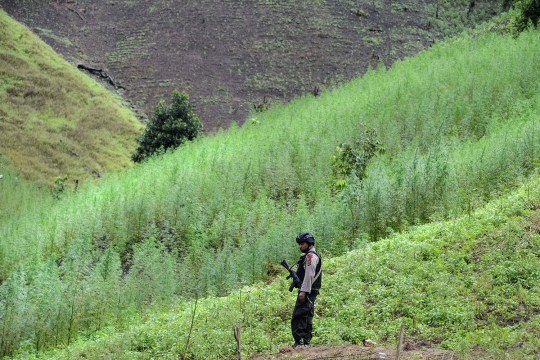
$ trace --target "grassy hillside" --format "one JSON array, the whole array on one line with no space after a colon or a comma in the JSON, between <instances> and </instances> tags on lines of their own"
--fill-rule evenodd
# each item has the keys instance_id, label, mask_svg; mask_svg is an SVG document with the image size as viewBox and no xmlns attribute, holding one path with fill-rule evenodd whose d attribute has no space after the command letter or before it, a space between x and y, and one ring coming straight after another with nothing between
<instances>
[{"instance_id":1,"label":"grassy hillside","mask_svg":"<svg viewBox=\"0 0 540 360\"><path fill-rule=\"evenodd\" d=\"M366 338L394 347L401 324L405 324L407 341L413 344L419 341L454 351L453 359L535 359L540 353L540 178L536 174L532 180L523 184L519 190L490 203L486 207L458 219L425 225L351 251L344 256L325 260L325 272L323 288L316 307L313 343L330 345L350 343L359 345ZM243 288L226 297L205 299L197 301L175 301L140 318L133 318L128 326L107 328L68 347L39 357L23 352L17 359L61 359L86 358L142 359L155 358L224 359L235 358L236 348L232 328L241 325L243 357L256 353L276 353L281 346L289 345L291 341L289 322L295 295L288 292L288 281L281 275L269 285L259 284ZM295 354L291 354L291 358L301 358Z\"/></svg>"},{"instance_id":2,"label":"grassy hillside","mask_svg":"<svg viewBox=\"0 0 540 360\"><path fill-rule=\"evenodd\" d=\"M65 61L24 26L16 22L0 8L0 156L8 159L0 161L0 171L10 165L23 178L51 184L57 176L68 175L71 187L76 179L82 181L96 174L128 167L130 163L130 154L136 146L135 139L142 128L133 114L121 105L119 99Z\"/></svg>"},{"instance_id":3,"label":"grassy hillside","mask_svg":"<svg viewBox=\"0 0 540 360\"><path fill-rule=\"evenodd\" d=\"M531 30L516 38L489 33L473 37L465 36L398 63L388 70L383 67L319 97L307 96L251 118L246 125L199 140L142 165L83 188L53 204L39 205L17 215L17 221L0 224L0 298L2 303L0 355L10 355L22 347L37 350L72 344L77 338L92 337L110 325L122 329L152 306L168 305L176 299L226 295L244 285L273 277L280 259L297 257L293 240L298 231L312 230L325 260L385 237L392 239L365 249L374 249L362 266L388 262L389 269L366 267L383 286L364 303L371 312L350 314L360 320L372 313L387 321L378 334L379 319L350 338L332 336L320 341L357 341L371 330L384 341L394 329L388 319L407 318L419 327L419 337L436 340L439 336L451 344L462 329L473 331L478 324L476 316L487 308L487 327L510 305L471 298L478 308L462 308L453 293L444 292L446 283L467 297L467 283L454 285L452 275L468 270L475 257L467 258L483 230L491 231L487 224L470 237L429 233L425 245L410 244L412 262L399 261L395 246L407 238L393 235L427 222L449 220L469 213L522 184L537 168L540 158L538 143L540 107L538 47L540 32ZM329 160L340 143L365 143L365 127L387 150L369 162L363 178L336 179ZM508 252L524 259L514 272L492 274L494 287L521 292L530 312L537 308L534 253ZM162 332L162 341L146 343L143 336L139 350L172 345ZM488 253L477 262L488 269L502 259ZM364 291L371 278L362 273L352 280ZM440 257L443 248L449 254L454 242L457 256L447 263ZM393 294L398 278L413 291ZM386 252L397 257L395 265L383 257L372 259ZM327 313L321 308L327 319L340 319L337 309ZM261 335L259 348L266 350L267 338ZM284 329L272 335L281 343ZM332 185L345 179L342 191ZM534 248L536 236L523 246ZM465 225L457 225L455 231L468 231ZM413 259L432 263L414 264ZM262 302L279 306L279 301ZM433 296L426 304L422 297ZM401 299L406 302L384 304Z\"/></svg>"}]
</instances>

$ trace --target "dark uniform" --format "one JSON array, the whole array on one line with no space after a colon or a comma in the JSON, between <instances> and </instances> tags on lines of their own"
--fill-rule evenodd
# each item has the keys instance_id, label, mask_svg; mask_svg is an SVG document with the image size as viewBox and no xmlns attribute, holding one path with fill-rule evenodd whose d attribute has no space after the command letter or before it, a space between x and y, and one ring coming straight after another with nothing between
<instances>
[{"instance_id":1,"label":"dark uniform","mask_svg":"<svg viewBox=\"0 0 540 360\"><path fill-rule=\"evenodd\" d=\"M301 257L298 263L297 274L302 284L298 292L306 292L305 299L302 303L298 296L296 301L292 316L291 324L292 334L295 341L294 347L301 345L309 345L312 337L312 324L314 313L314 304L322 283L322 261L320 255L316 252L314 247L310 247L309 251ZM309 234L312 241L307 241L311 246L314 242L312 235L308 233L301 233L296 241L300 243L303 234Z\"/></svg>"}]
</instances>

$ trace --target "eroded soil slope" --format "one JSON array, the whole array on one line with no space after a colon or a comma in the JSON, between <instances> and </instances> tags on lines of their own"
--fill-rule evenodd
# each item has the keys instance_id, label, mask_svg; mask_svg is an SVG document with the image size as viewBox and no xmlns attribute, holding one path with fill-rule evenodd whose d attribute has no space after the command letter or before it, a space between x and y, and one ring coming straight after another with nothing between
<instances>
[{"instance_id":1,"label":"eroded soil slope","mask_svg":"<svg viewBox=\"0 0 540 360\"><path fill-rule=\"evenodd\" d=\"M7 13L28 26L73 64L82 64L103 69L127 90L120 90L142 115L149 114L160 99L169 100L172 89L187 90L207 131L219 127L227 127L232 120L242 123L253 108L266 102L287 101L296 96L311 92L317 87L324 89L357 76L382 61L388 66L397 59L414 55L437 40L494 15L501 9L497 1L465 0L450 2L435 0L404 0L399 2L386 0L338 0L298 1L258 0L200 0L196 1L162 0L0 0Z\"/></svg>"}]
</instances>

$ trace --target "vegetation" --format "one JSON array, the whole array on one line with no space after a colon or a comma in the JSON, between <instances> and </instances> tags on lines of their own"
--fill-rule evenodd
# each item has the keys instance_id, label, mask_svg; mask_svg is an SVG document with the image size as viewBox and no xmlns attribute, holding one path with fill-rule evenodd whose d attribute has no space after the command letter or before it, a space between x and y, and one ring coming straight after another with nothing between
<instances>
[{"instance_id":1,"label":"vegetation","mask_svg":"<svg viewBox=\"0 0 540 360\"><path fill-rule=\"evenodd\" d=\"M374 243L364 244L343 256L326 261L323 289L317 305L313 344L361 344L366 337L394 347L401 324L405 325L407 341L414 343L419 340L455 351L455 359L475 358L492 359L535 359L540 347L540 288L537 284L540 280L540 178L536 174L532 180L523 184L519 190L459 219L428 224ZM242 349L244 358L255 352L276 353L279 347L291 343L289 321L295 296L287 291L288 284L284 271L269 286L262 283L236 290L227 297L213 297L195 301L178 300L131 319L129 326L105 328L98 332L86 333L73 345L37 357L32 350L22 351L17 359L58 359L87 358L143 359L152 358L226 359L235 358L236 344L233 335L233 326L242 326ZM191 325L198 330L190 333Z\"/></svg>"},{"instance_id":2,"label":"vegetation","mask_svg":"<svg viewBox=\"0 0 540 360\"><path fill-rule=\"evenodd\" d=\"M121 105L119 99L65 61L28 29L11 18L0 8L0 151L21 178L35 180L52 185L56 177L68 175L70 179L83 181L92 176L93 169L100 172L122 169L130 165L130 153L135 146L134 138L140 133L142 126L130 111Z\"/></svg>"},{"instance_id":3,"label":"vegetation","mask_svg":"<svg viewBox=\"0 0 540 360\"><path fill-rule=\"evenodd\" d=\"M335 149L337 153L331 157L333 175L338 179L333 186L341 190L348 182L344 179L351 177L356 180L364 180L366 169L371 159L375 156L384 152L384 148L381 143L377 139L375 129L367 129L361 131L358 137L353 144L343 143Z\"/></svg>"},{"instance_id":4,"label":"vegetation","mask_svg":"<svg viewBox=\"0 0 540 360\"><path fill-rule=\"evenodd\" d=\"M68 180L68 176L67 175L62 177L57 177L54 182L53 191L53 197L56 199L60 199L62 195L66 189L66 181Z\"/></svg>"},{"instance_id":5,"label":"vegetation","mask_svg":"<svg viewBox=\"0 0 540 360\"><path fill-rule=\"evenodd\" d=\"M256 113L257 120L189 143L126 171L80 188L76 193L63 191L60 199L13 210L0 229L0 356L59 358L111 356L117 358L225 358L234 353L231 325L243 326L244 352L271 351L288 342L289 297L283 276L269 285L243 286L273 280L280 260L298 256L293 240L298 232L308 230L317 236L317 248L326 259L328 292L320 297L316 342L327 344L360 342L365 337L391 342L401 323L407 324L410 338L427 339L465 356L474 346L494 356L508 353L533 357L538 348L539 318L538 204L540 200L537 172L540 156L538 145L540 107L538 46L540 31L524 31L518 38L490 33L459 38L386 68L382 66L339 88ZM337 195L333 189L337 179L330 160L338 144L356 144L367 152ZM198 331L190 332L192 318Z\"/></svg>"},{"instance_id":6,"label":"vegetation","mask_svg":"<svg viewBox=\"0 0 540 360\"><path fill-rule=\"evenodd\" d=\"M154 113L145 130L138 140L140 145L132 156L132 161L139 162L157 153L162 153L170 149L174 149L186 142L192 140L201 133L203 126L197 115L193 113L191 105L187 93L176 90L172 94L172 103L169 107L161 100L154 110Z\"/></svg>"},{"instance_id":7,"label":"vegetation","mask_svg":"<svg viewBox=\"0 0 540 360\"><path fill-rule=\"evenodd\" d=\"M25 181L19 178L16 172L4 156L0 156L0 175L2 175L2 179L0 179L0 224L16 223L21 215L28 211L35 208L36 203L40 204L45 207L51 205L52 198L48 190L40 184Z\"/></svg>"},{"instance_id":8,"label":"vegetation","mask_svg":"<svg viewBox=\"0 0 540 360\"><path fill-rule=\"evenodd\" d=\"M515 10L509 26L510 30L516 35L520 33L530 26L535 28L538 24L538 21L540 17L540 0L519 0L514 2L514 6Z\"/></svg>"}]
</instances>

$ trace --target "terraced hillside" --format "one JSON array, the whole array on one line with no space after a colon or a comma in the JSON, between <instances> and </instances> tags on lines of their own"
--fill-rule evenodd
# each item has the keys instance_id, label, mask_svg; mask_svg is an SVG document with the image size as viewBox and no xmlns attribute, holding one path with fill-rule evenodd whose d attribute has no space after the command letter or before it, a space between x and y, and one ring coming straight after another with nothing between
<instances>
[{"instance_id":1,"label":"terraced hillside","mask_svg":"<svg viewBox=\"0 0 540 360\"><path fill-rule=\"evenodd\" d=\"M187 90L207 130L228 126L231 121L243 122L254 106L264 106L276 101L287 101L296 96L351 79L382 62L388 65L397 59L412 55L436 41L492 16L501 10L500 2L484 0L471 1L409 0L394 2L387 0L292 1L256 0L145 1L141 0L61 0L46 2L35 0L3 0L3 6L10 15L27 25L58 52L74 64L80 63L105 69L118 83L127 88L125 95L140 112L141 117L150 112L160 99L168 99L173 89Z\"/></svg>"}]
</instances>

